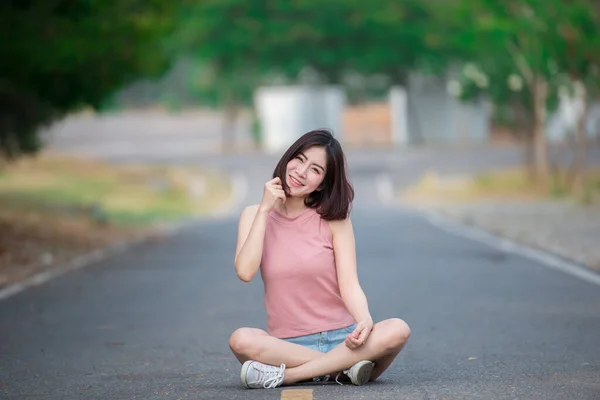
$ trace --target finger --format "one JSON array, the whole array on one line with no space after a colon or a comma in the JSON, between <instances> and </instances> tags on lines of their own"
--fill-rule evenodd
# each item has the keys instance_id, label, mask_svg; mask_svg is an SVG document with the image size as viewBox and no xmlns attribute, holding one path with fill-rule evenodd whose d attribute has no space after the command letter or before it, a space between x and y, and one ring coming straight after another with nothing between
<instances>
[{"instance_id":1,"label":"finger","mask_svg":"<svg viewBox=\"0 0 600 400\"><path fill-rule=\"evenodd\" d=\"M356 346L359 346L365 343L368 337L369 333L367 329L363 327L360 331L356 332L358 331L353 332L352 337L352 341L358 345Z\"/></svg>"},{"instance_id":2,"label":"finger","mask_svg":"<svg viewBox=\"0 0 600 400\"><path fill-rule=\"evenodd\" d=\"M352 342L352 341L348 336L345 341L345 344L348 348L352 350L356 348L357 346L357 344Z\"/></svg>"},{"instance_id":3,"label":"finger","mask_svg":"<svg viewBox=\"0 0 600 400\"><path fill-rule=\"evenodd\" d=\"M361 343L358 340L358 338L354 337L353 334L351 334L347 336L348 343L349 342L355 347L359 345Z\"/></svg>"},{"instance_id":4,"label":"finger","mask_svg":"<svg viewBox=\"0 0 600 400\"><path fill-rule=\"evenodd\" d=\"M352 338L351 340L354 345L358 347L359 346L362 344L362 341L357 338Z\"/></svg>"},{"instance_id":5,"label":"finger","mask_svg":"<svg viewBox=\"0 0 600 400\"><path fill-rule=\"evenodd\" d=\"M281 184L281 179L278 177L273 178L270 182L270 183L275 184Z\"/></svg>"},{"instance_id":6,"label":"finger","mask_svg":"<svg viewBox=\"0 0 600 400\"><path fill-rule=\"evenodd\" d=\"M284 195L285 197L285 192L283 190L279 189L273 189L269 192L271 193L273 197L278 198L282 198Z\"/></svg>"},{"instance_id":7,"label":"finger","mask_svg":"<svg viewBox=\"0 0 600 400\"><path fill-rule=\"evenodd\" d=\"M359 343L364 344L366 341L369 335L369 333L366 329L362 331L361 334L357 340Z\"/></svg>"},{"instance_id":8,"label":"finger","mask_svg":"<svg viewBox=\"0 0 600 400\"><path fill-rule=\"evenodd\" d=\"M274 199L276 200L280 200L285 201L286 197L284 192L282 191L272 191L271 193Z\"/></svg>"}]
</instances>

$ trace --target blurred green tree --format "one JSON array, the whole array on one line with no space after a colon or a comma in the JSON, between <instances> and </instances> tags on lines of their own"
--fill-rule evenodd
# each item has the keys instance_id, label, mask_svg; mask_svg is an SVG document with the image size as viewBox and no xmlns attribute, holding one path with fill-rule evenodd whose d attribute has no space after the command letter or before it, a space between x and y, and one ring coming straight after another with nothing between
<instances>
[{"instance_id":1,"label":"blurred green tree","mask_svg":"<svg viewBox=\"0 0 600 400\"><path fill-rule=\"evenodd\" d=\"M555 105L558 88L569 82L568 69L564 59L569 40L566 28L584 23L589 27L598 18L591 0L566 1L562 0L508 0L501 3L493 0L461 0L456 2L437 3L434 26L446 26L447 31L455 31L454 35L447 38L447 47L455 49L456 61L466 63L461 73L460 95L464 98L472 98L484 94L488 95L497 106L509 105L525 116L524 120L531 122L528 151L532 176L540 188L548 188L549 178L548 146L545 131L545 125L548 112ZM576 44L586 50L570 52L568 63L572 65L588 65L584 60L597 45L589 41Z\"/></svg>"},{"instance_id":2,"label":"blurred green tree","mask_svg":"<svg viewBox=\"0 0 600 400\"><path fill-rule=\"evenodd\" d=\"M85 106L100 107L107 96L117 89L139 77L156 77L167 69L175 48L167 46L163 39L174 29L179 16L179 2L119 0L94 1L84 0L63 1L23 0L7 0L0 3L0 34L3 38L0 53L3 61L0 66L0 157L9 160L24 154L36 152L40 147L39 128L70 111Z\"/></svg>"},{"instance_id":3,"label":"blurred green tree","mask_svg":"<svg viewBox=\"0 0 600 400\"><path fill-rule=\"evenodd\" d=\"M598 96L600 92L600 2L595 0L575 0L571 1L563 0L563 18L559 21L557 27L561 40L553 47L554 57L561 70L567 74L571 83L570 97L577 106L577 125L574 134L574 155L567 177L567 189L579 191L586 198L589 194L590 187L588 183L587 168L587 137L585 124L588 117L590 99Z\"/></svg>"},{"instance_id":4,"label":"blurred green tree","mask_svg":"<svg viewBox=\"0 0 600 400\"><path fill-rule=\"evenodd\" d=\"M418 0L395 1L391 0L374 0L367 2L356 0L341 1L335 0L303 0L256 2L241 0L207 0L190 4L180 25L178 36L186 49L200 60L202 80L194 80L199 97L206 97L206 93L214 93L216 104L225 110L224 141L231 142L230 133L239 106L251 104L253 89L262 84L308 82L345 85L348 73L386 76L390 84L404 84L409 71L415 68L419 58L426 48L421 36L427 31L427 12ZM307 70L316 72L316 77L312 74L305 74Z\"/></svg>"},{"instance_id":5,"label":"blurred green tree","mask_svg":"<svg viewBox=\"0 0 600 400\"><path fill-rule=\"evenodd\" d=\"M319 83L346 84L348 74L387 77L387 84L405 84L409 73L416 70L444 74L450 66L461 66L462 97L468 100L485 93L500 108L511 109L530 127L532 169L543 186L547 180L548 170L544 124L547 112L555 100L558 88L566 82L581 82L588 95L598 75L598 2L594 0L459 0L446 2L435 0L346 0L296 0L263 2L242 0L188 0L173 2L150 0L142 3L131 0L97 2L86 0L44 2L40 0L22 1L11 0L0 5L3 38L2 53L4 62L0 69L0 150L7 159L39 148L38 127L69 111L88 105L98 108L114 90L141 77L156 77L166 70L170 63L184 54L192 54L200 67L191 80L192 89L202 98L209 98L226 111L225 138L230 137L239 105L251 105L253 89L262 84L300 81L307 66L318 72Z\"/></svg>"},{"instance_id":6,"label":"blurred green tree","mask_svg":"<svg viewBox=\"0 0 600 400\"><path fill-rule=\"evenodd\" d=\"M223 76L223 80L214 84L225 85L234 77L240 83L236 86L242 95L248 91L245 86L268 82L295 82L305 68L309 67L318 72L323 83L339 84L348 71L370 74L386 74L393 82L404 83L407 72L414 68L428 48L422 40L428 28L427 13L420 0L393 1L389 0L375 0L368 2L356 0L341 1L335 0L302 0L259 2L250 2L243 0L206 0L194 3L187 11L179 33L188 50L207 62ZM246 76L252 75L252 79L240 79L239 75Z\"/></svg>"}]
</instances>

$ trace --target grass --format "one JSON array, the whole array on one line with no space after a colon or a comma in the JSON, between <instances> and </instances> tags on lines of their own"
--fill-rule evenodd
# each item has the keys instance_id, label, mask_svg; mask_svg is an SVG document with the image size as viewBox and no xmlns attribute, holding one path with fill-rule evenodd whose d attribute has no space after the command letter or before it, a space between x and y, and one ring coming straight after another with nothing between
<instances>
[{"instance_id":1,"label":"grass","mask_svg":"<svg viewBox=\"0 0 600 400\"><path fill-rule=\"evenodd\" d=\"M84 218L116 225L146 225L205 214L227 198L230 189L226 180L217 173L196 168L181 168L160 166L152 167L131 165L113 166L98 161L50 155L46 155L25 159L6 166L0 175L0 206L4 213L31 212L66 215L72 218ZM199 188L194 195L194 185Z\"/></svg>"},{"instance_id":2,"label":"grass","mask_svg":"<svg viewBox=\"0 0 600 400\"><path fill-rule=\"evenodd\" d=\"M576 193L571 190L567 184L567 178L565 172L555 172L551 174L549 187L547 190L541 191L534 186L531 182L526 171L522 168L514 168L516 169L502 170L479 175L474 178L472 182L472 188L476 194L485 195L508 196L522 196L540 198L566 199L584 203L593 203L600 200L600 169L593 169L588 172L588 182L580 193Z\"/></svg>"},{"instance_id":3,"label":"grass","mask_svg":"<svg viewBox=\"0 0 600 400\"><path fill-rule=\"evenodd\" d=\"M115 166L92 160L66 157L46 153L33 158L21 159L14 163L0 165L0 287L26 278L38 272L66 263L82 254L146 234L155 234L152 238L159 239L161 233L154 228L164 223L207 214L228 199L230 192L229 181L217 172L199 168L129 165Z\"/></svg>"},{"instance_id":4,"label":"grass","mask_svg":"<svg viewBox=\"0 0 600 400\"><path fill-rule=\"evenodd\" d=\"M484 173L471 177L440 178L437 174L431 172L424 175L418 184L402 192L404 198L419 200L426 199L432 199L457 202L482 200L494 198L522 200L543 199L558 199L571 200L581 203L589 204L600 202L600 169L590 170L588 174L588 183L581 193L572 193L565 184L566 180L564 175L556 173L552 174L550 186L547 191L540 191L529 179L527 172L524 168L513 168Z\"/></svg>"},{"instance_id":5,"label":"grass","mask_svg":"<svg viewBox=\"0 0 600 400\"><path fill-rule=\"evenodd\" d=\"M23 159L0 168L0 287L56 265L67 262L78 255L147 233L153 233L158 225L179 219L207 214L228 198L230 190L228 181L216 172L195 168L128 166L113 166L96 161L45 154L34 158Z\"/></svg>"}]
</instances>

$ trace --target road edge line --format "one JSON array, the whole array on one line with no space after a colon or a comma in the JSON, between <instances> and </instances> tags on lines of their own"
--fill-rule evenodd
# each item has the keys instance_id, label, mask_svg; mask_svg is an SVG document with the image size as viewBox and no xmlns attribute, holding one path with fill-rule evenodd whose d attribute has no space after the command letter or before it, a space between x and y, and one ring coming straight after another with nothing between
<instances>
[{"instance_id":1,"label":"road edge line","mask_svg":"<svg viewBox=\"0 0 600 400\"><path fill-rule=\"evenodd\" d=\"M135 246L149 241L157 237L168 237L173 236L198 223L204 221L223 218L234 212L246 195L247 191L247 181L242 172L233 172L229 177L232 187L232 191L224 206L206 216L179 223L168 224L148 234L124 241L80 255L60 265L48 270L35 274L24 279L10 284L0 290L0 302L32 287L39 286L53 279L65 274L82 268L123 252Z\"/></svg>"},{"instance_id":2,"label":"road edge line","mask_svg":"<svg viewBox=\"0 0 600 400\"><path fill-rule=\"evenodd\" d=\"M591 271L583 265L564 259L545 250L535 248L500 235L492 233L480 227L476 227L442 215L440 213L428 210L424 210L419 208L408 207L424 216L427 221L433 226L443 231L484 244L505 252L516 254L525 258L536 261L545 266L570 275L590 283L600 286L600 274Z\"/></svg>"}]
</instances>

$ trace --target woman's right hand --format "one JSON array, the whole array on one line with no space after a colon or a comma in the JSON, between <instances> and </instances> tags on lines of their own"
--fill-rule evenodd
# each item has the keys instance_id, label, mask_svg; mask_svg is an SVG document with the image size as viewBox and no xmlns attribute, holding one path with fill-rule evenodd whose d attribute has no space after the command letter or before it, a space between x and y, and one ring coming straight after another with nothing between
<instances>
[{"instance_id":1,"label":"woman's right hand","mask_svg":"<svg viewBox=\"0 0 600 400\"><path fill-rule=\"evenodd\" d=\"M264 188L263 197L260 205L260 209L265 212L271 211L274 207L277 201L280 200L285 204L286 198L285 193L281 184L281 179L277 177L265 183Z\"/></svg>"}]
</instances>

